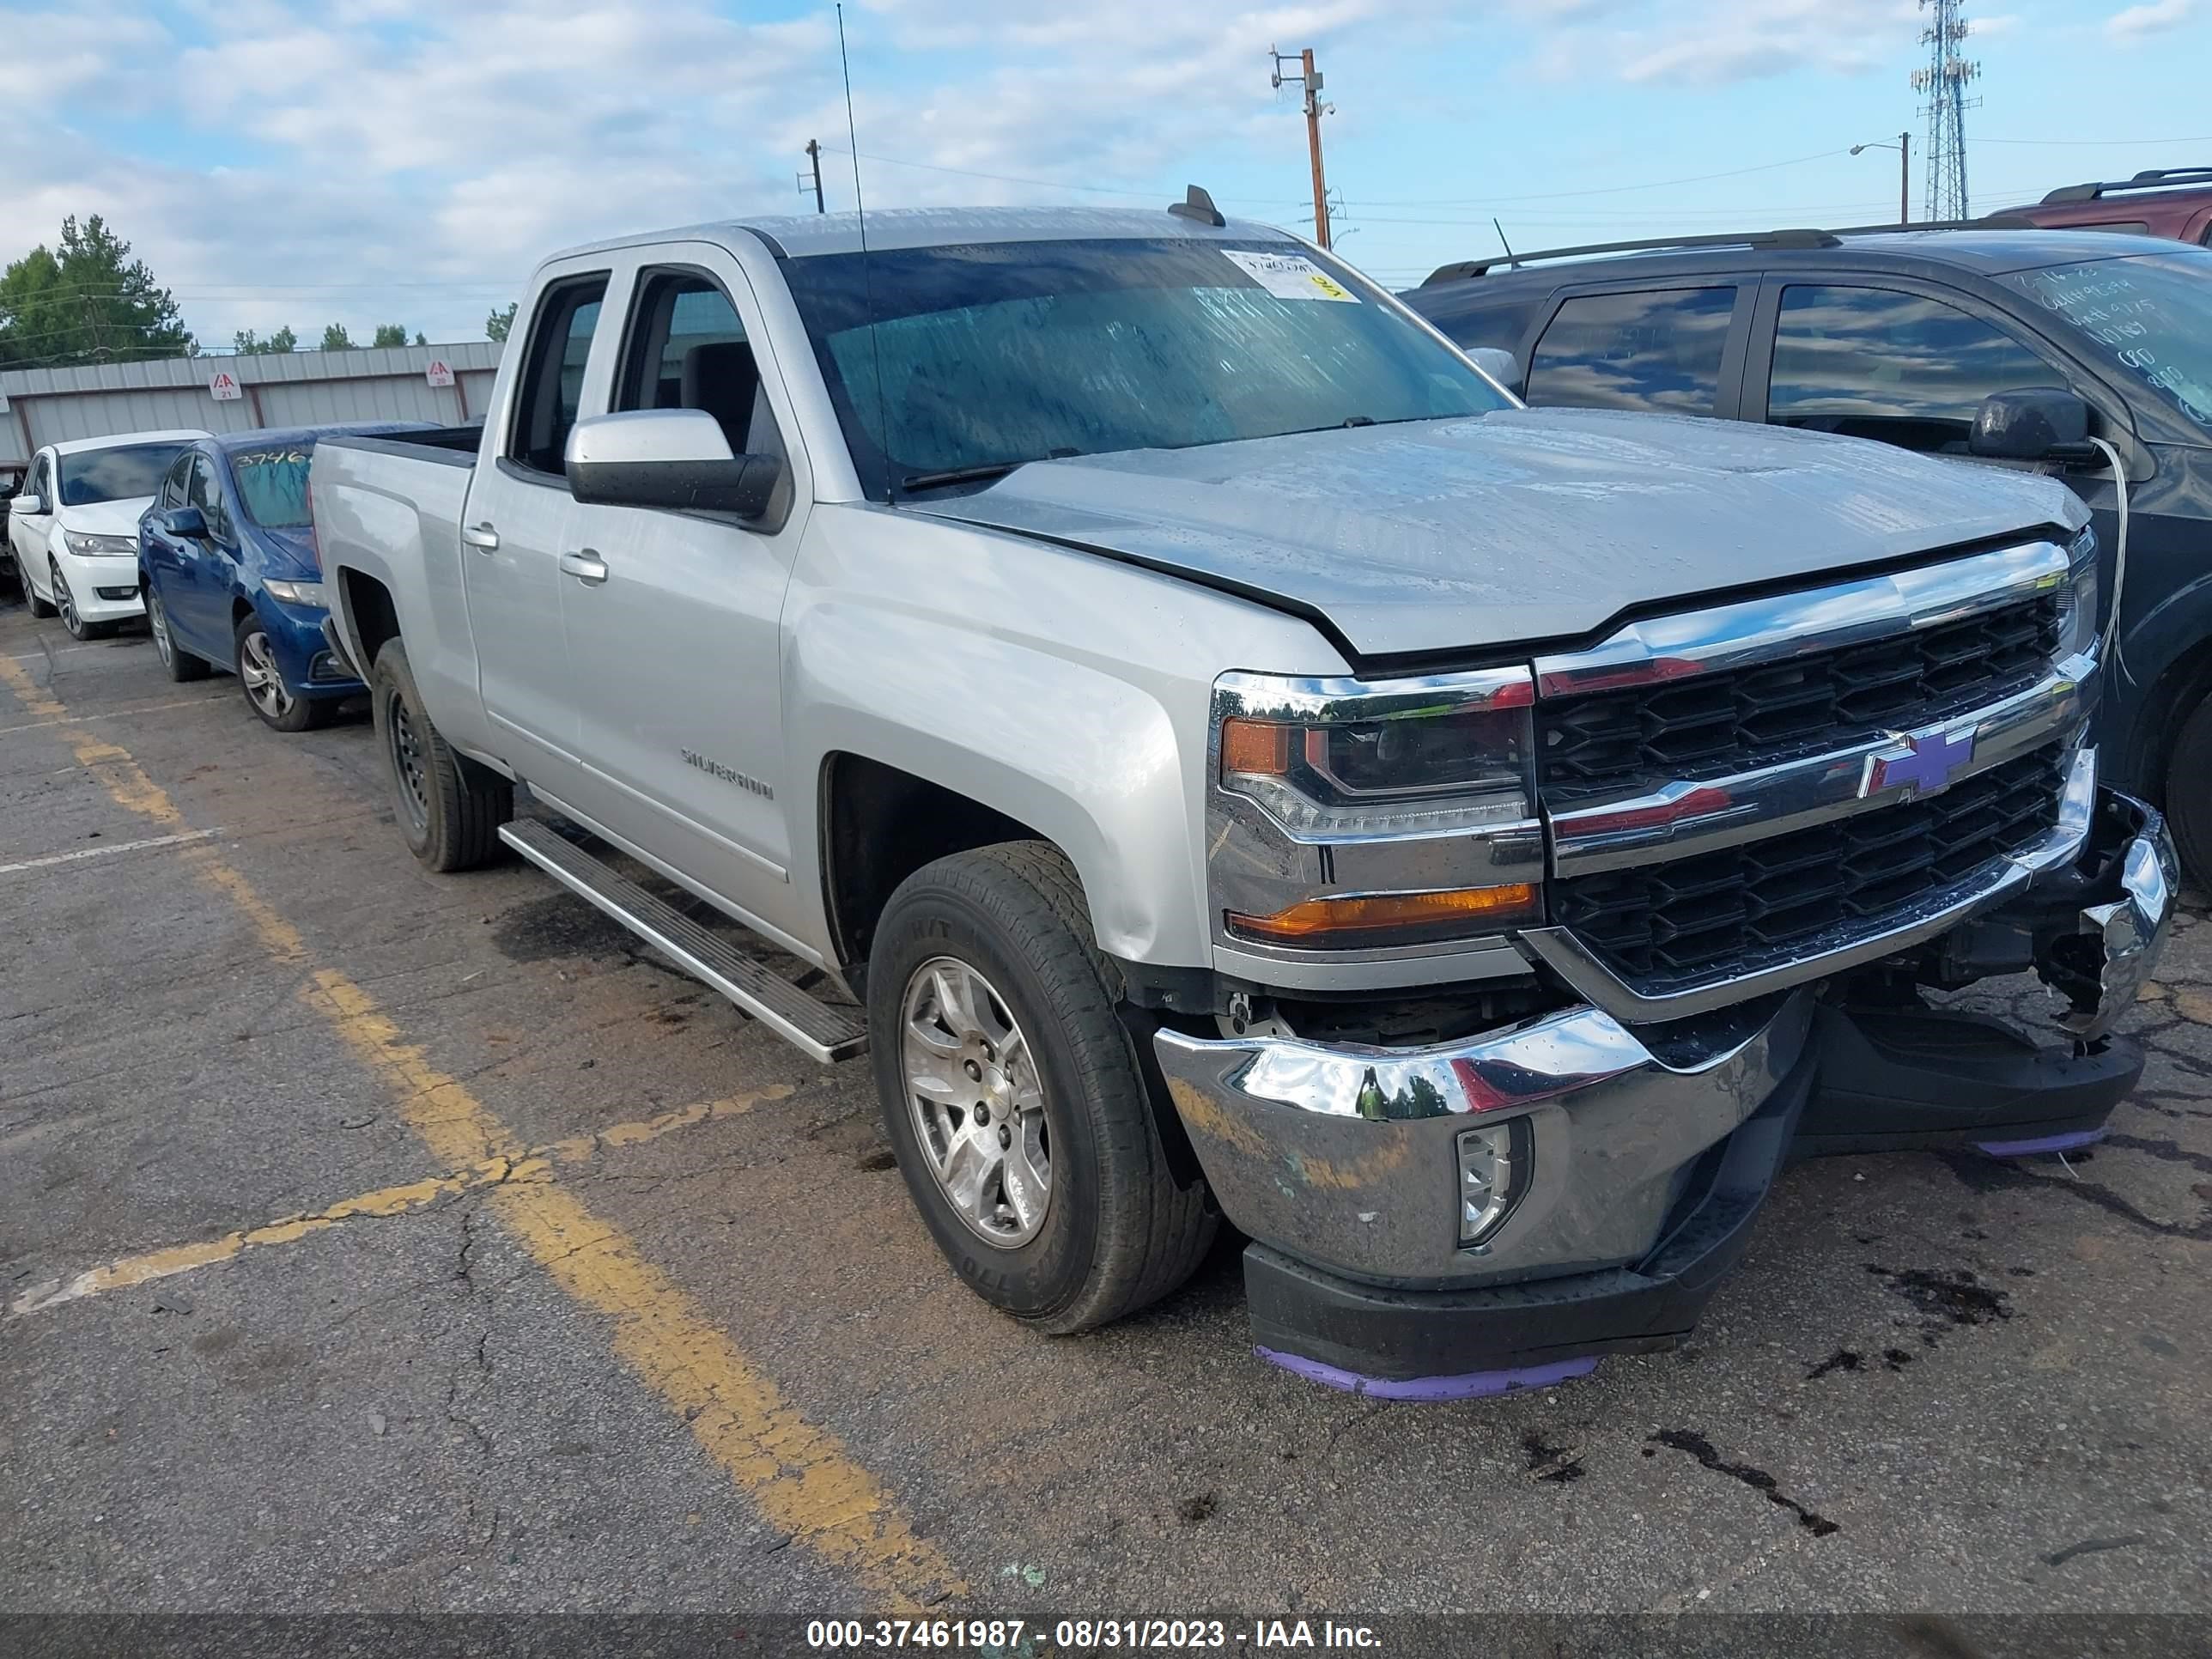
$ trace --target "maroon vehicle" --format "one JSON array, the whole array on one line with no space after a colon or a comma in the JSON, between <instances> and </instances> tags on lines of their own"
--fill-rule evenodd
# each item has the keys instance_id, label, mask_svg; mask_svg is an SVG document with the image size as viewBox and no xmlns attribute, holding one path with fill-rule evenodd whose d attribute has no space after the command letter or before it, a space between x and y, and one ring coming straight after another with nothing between
<instances>
[{"instance_id":1,"label":"maroon vehicle","mask_svg":"<svg viewBox=\"0 0 2212 1659\"><path fill-rule=\"evenodd\" d=\"M2142 171L2128 180L2079 184L2054 190L2039 204L2005 210L2001 217L2022 220L2039 227L2082 228L2144 234L2212 246L2212 167Z\"/></svg>"}]
</instances>

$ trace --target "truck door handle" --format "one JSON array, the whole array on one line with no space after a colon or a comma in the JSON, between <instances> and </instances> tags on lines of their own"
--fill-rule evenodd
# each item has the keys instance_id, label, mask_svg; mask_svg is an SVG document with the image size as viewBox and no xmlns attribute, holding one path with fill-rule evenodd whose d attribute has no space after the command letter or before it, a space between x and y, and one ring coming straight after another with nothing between
<instances>
[{"instance_id":1,"label":"truck door handle","mask_svg":"<svg viewBox=\"0 0 2212 1659\"><path fill-rule=\"evenodd\" d=\"M472 526L465 526L460 532L460 539L465 545L485 552L495 551L500 544L499 537L490 522L487 521Z\"/></svg>"},{"instance_id":2,"label":"truck door handle","mask_svg":"<svg viewBox=\"0 0 2212 1659\"><path fill-rule=\"evenodd\" d=\"M594 551L589 549L558 556L558 567L562 573L574 576L587 585L603 584L608 578L608 566Z\"/></svg>"}]
</instances>

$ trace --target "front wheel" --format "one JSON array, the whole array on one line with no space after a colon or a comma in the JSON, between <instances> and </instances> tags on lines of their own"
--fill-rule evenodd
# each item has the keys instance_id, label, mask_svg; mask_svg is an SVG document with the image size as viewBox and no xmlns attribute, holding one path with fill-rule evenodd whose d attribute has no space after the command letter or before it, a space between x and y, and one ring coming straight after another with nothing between
<instances>
[{"instance_id":1,"label":"front wheel","mask_svg":"<svg viewBox=\"0 0 2212 1659\"><path fill-rule=\"evenodd\" d=\"M1017 842L953 855L923 867L894 892L877 930L868 967L870 1044L886 1128L907 1185L939 1248L963 1281L994 1306L1056 1334L1093 1328L1152 1303L1180 1286L1203 1257L1218 1224L1201 1187L1179 1188L1170 1172L1130 1033L1117 1014L1115 970L1097 949L1083 893L1072 867L1053 848Z\"/></svg>"},{"instance_id":2,"label":"front wheel","mask_svg":"<svg viewBox=\"0 0 2212 1659\"><path fill-rule=\"evenodd\" d=\"M52 618L57 615L56 607L49 599L41 597L35 588L29 564L18 566L17 577L30 615L36 619Z\"/></svg>"},{"instance_id":3,"label":"front wheel","mask_svg":"<svg viewBox=\"0 0 2212 1659\"><path fill-rule=\"evenodd\" d=\"M57 562L50 562L50 583L54 608L70 635L79 641L86 641L94 636L95 628L82 618L65 577Z\"/></svg>"},{"instance_id":4,"label":"front wheel","mask_svg":"<svg viewBox=\"0 0 2212 1659\"><path fill-rule=\"evenodd\" d=\"M453 750L431 724L402 643L394 638L379 650L370 678L374 731L395 796L399 827L416 858L433 871L452 872L477 867L499 856L498 827L513 817L513 785Z\"/></svg>"},{"instance_id":5,"label":"front wheel","mask_svg":"<svg viewBox=\"0 0 2212 1659\"><path fill-rule=\"evenodd\" d=\"M2201 699L2182 721L2169 761L2163 785L2164 809L2186 879L2196 888L2212 890L2212 695Z\"/></svg>"},{"instance_id":6,"label":"front wheel","mask_svg":"<svg viewBox=\"0 0 2212 1659\"><path fill-rule=\"evenodd\" d=\"M239 620L234 634L236 670L246 702L264 723L280 732L290 733L318 728L327 724L336 706L332 701L311 699L299 695L288 685L266 627L258 616L250 612Z\"/></svg>"}]
</instances>

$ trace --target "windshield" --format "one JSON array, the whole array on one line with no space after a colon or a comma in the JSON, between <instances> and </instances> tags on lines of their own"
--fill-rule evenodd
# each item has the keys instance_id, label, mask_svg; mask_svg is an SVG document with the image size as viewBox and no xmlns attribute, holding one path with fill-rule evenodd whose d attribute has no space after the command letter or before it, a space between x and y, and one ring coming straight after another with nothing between
<instances>
[{"instance_id":1,"label":"windshield","mask_svg":"<svg viewBox=\"0 0 2212 1659\"><path fill-rule=\"evenodd\" d=\"M59 495L60 504L72 507L153 496L159 490L163 477L184 446L182 441L163 444L146 444L64 453L59 457Z\"/></svg>"},{"instance_id":2,"label":"windshield","mask_svg":"<svg viewBox=\"0 0 2212 1659\"><path fill-rule=\"evenodd\" d=\"M2212 252L2184 248L2154 255L2083 262L2011 273L2002 279L2035 301L2055 322L2069 325L2081 346L2160 392L2198 426L2212 431Z\"/></svg>"},{"instance_id":3,"label":"windshield","mask_svg":"<svg viewBox=\"0 0 2212 1659\"><path fill-rule=\"evenodd\" d=\"M865 484L872 498L952 483L930 475L1045 459L1151 447L1184 447L1328 428L1468 416L1508 407L1506 397L1348 269L1283 241L1217 242L1165 238L998 243L801 258L783 265Z\"/></svg>"},{"instance_id":4,"label":"windshield","mask_svg":"<svg viewBox=\"0 0 2212 1659\"><path fill-rule=\"evenodd\" d=\"M258 450L234 451L229 458L239 498L246 519L265 528L307 528L311 525L307 487L313 440L305 439Z\"/></svg>"}]
</instances>

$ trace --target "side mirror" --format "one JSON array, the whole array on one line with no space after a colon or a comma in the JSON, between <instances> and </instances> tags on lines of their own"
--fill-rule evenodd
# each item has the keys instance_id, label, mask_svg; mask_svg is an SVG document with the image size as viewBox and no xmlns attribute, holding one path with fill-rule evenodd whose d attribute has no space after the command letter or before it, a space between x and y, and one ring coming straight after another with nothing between
<instances>
[{"instance_id":1,"label":"side mirror","mask_svg":"<svg viewBox=\"0 0 2212 1659\"><path fill-rule=\"evenodd\" d=\"M565 472L573 497L585 503L726 512L747 519L759 519L769 513L786 471L781 458L764 454L733 455L719 421L702 410L672 409L621 412L580 419L570 432L565 452Z\"/></svg>"},{"instance_id":2,"label":"side mirror","mask_svg":"<svg viewBox=\"0 0 2212 1659\"><path fill-rule=\"evenodd\" d=\"M2089 410L2083 398L2063 388L2033 387L1993 393L1980 403L1969 434L1969 453L1976 457L2022 460L2079 460L2097 453L2088 443Z\"/></svg>"},{"instance_id":3,"label":"side mirror","mask_svg":"<svg viewBox=\"0 0 2212 1659\"><path fill-rule=\"evenodd\" d=\"M1522 387L1522 372L1517 357L1512 351L1493 347L1467 348L1466 355L1494 380L1517 396L1521 394Z\"/></svg>"},{"instance_id":4,"label":"side mirror","mask_svg":"<svg viewBox=\"0 0 2212 1659\"><path fill-rule=\"evenodd\" d=\"M165 534L179 540L205 540L210 533L203 509L196 506L186 505L167 509L157 515L156 522Z\"/></svg>"},{"instance_id":5,"label":"side mirror","mask_svg":"<svg viewBox=\"0 0 2212 1659\"><path fill-rule=\"evenodd\" d=\"M40 497L34 492L26 490L15 495L9 502L11 514L21 516L37 516L45 511L44 504Z\"/></svg>"}]
</instances>

